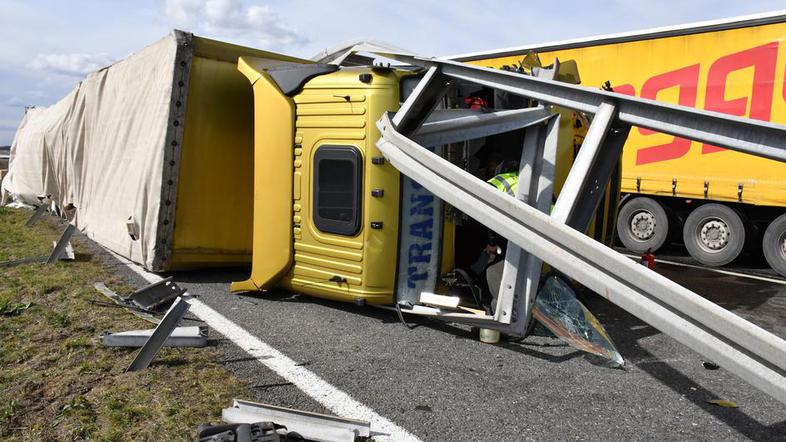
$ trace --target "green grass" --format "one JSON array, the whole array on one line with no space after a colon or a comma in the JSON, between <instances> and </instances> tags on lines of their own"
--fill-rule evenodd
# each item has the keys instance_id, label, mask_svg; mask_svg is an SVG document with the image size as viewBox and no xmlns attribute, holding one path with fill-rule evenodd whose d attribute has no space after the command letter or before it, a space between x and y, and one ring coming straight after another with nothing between
<instances>
[{"instance_id":1,"label":"green grass","mask_svg":"<svg viewBox=\"0 0 786 442\"><path fill-rule=\"evenodd\" d=\"M222 408L228 406L232 398L248 396L247 386L216 362L219 354L215 348L191 349L163 349L148 369L134 373L123 372L134 357L135 351L102 347L99 340L100 332L148 328L153 326L121 309L96 306L88 301L106 301L92 286L100 280L121 294L131 290L121 278L113 274L91 255L87 247L76 239L72 241L79 260L51 265L27 264L10 268L0 268L0 440L193 440L197 425L204 422L219 422ZM51 218L41 220L32 228L23 227L30 211L0 208L0 261L47 255L61 230Z\"/></svg>"}]
</instances>

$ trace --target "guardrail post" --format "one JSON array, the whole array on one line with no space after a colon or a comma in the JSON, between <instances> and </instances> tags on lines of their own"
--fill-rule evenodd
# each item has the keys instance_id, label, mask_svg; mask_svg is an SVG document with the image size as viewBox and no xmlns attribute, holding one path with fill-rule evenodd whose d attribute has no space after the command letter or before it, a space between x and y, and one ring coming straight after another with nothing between
<instances>
[{"instance_id":1,"label":"guardrail post","mask_svg":"<svg viewBox=\"0 0 786 442\"><path fill-rule=\"evenodd\" d=\"M527 129L520 164L520 170L516 198L545 213L549 212L552 197L560 117L558 113L544 125L533 126ZM520 335L525 332L531 314L530 310L538 288L542 265L542 261L511 242L507 248L494 318L505 324L510 324L510 333Z\"/></svg>"}]
</instances>

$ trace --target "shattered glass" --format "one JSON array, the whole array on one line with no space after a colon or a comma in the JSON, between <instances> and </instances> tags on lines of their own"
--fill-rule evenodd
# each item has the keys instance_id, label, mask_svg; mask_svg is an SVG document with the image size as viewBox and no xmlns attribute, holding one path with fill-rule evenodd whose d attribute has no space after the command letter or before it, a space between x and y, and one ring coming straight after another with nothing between
<instances>
[{"instance_id":1,"label":"shattered glass","mask_svg":"<svg viewBox=\"0 0 786 442\"><path fill-rule=\"evenodd\" d=\"M557 276L552 276L547 278L544 285L538 294L532 313L535 318L555 335L574 348L608 359L611 367L620 367L624 366L624 361L603 326L597 319L577 298L570 286Z\"/></svg>"}]
</instances>

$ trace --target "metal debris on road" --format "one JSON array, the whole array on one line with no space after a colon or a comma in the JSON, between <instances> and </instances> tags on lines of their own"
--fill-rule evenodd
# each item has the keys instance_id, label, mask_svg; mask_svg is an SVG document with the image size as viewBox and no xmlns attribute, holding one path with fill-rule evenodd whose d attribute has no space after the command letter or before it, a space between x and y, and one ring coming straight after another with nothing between
<instances>
[{"instance_id":1,"label":"metal debris on road","mask_svg":"<svg viewBox=\"0 0 786 442\"><path fill-rule=\"evenodd\" d=\"M370 422L316 413L235 399L231 407L223 409L222 418L225 422L235 424L261 422L274 422L302 435L307 440L330 442L351 442L360 437L371 437Z\"/></svg>"},{"instance_id":2,"label":"metal debris on road","mask_svg":"<svg viewBox=\"0 0 786 442\"><path fill-rule=\"evenodd\" d=\"M272 422L259 422L251 424L229 424L219 425L203 424L198 427L197 434L197 438L198 442L269 442L305 441L300 435L294 432L288 432L286 427Z\"/></svg>"},{"instance_id":3,"label":"metal debris on road","mask_svg":"<svg viewBox=\"0 0 786 442\"><path fill-rule=\"evenodd\" d=\"M163 344L164 347L203 347L207 346L207 342L208 330L207 326L187 326L185 327L176 327ZM115 347L133 347L138 348L143 346L153 333L155 329L147 329L143 330L133 330L122 332L113 333L105 332L101 337L101 342L104 346Z\"/></svg>"},{"instance_id":4,"label":"metal debris on road","mask_svg":"<svg viewBox=\"0 0 786 442\"><path fill-rule=\"evenodd\" d=\"M93 285L96 289L119 306L125 308L134 315L154 324L158 324L160 320L154 316L153 311L159 308L166 303L177 297L185 294L187 290L178 286L173 280L171 276L160 281L141 288L126 297L120 295L108 288L104 283L98 282Z\"/></svg>"},{"instance_id":5,"label":"metal debris on road","mask_svg":"<svg viewBox=\"0 0 786 442\"><path fill-rule=\"evenodd\" d=\"M173 281L173 277L168 277L158 282L146 286L137 290L128 297L128 300L143 310L155 310L163 304L183 295L186 291L186 289L181 288Z\"/></svg>"},{"instance_id":6,"label":"metal debris on road","mask_svg":"<svg viewBox=\"0 0 786 442\"><path fill-rule=\"evenodd\" d=\"M117 305L124 308L134 315L138 317L154 324L159 324L160 320L154 316L151 312L141 309L127 299L121 296L107 287L104 283L98 282L94 284L95 289L111 300Z\"/></svg>"}]
</instances>

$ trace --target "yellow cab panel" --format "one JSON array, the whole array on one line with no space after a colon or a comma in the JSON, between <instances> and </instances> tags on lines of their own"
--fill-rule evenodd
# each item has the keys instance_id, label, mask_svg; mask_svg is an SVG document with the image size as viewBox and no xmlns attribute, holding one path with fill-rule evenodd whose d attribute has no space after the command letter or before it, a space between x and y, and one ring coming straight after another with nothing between
<instances>
[{"instance_id":1,"label":"yellow cab panel","mask_svg":"<svg viewBox=\"0 0 786 442\"><path fill-rule=\"evenodd\" d=\"M374 145L380 134L374 124L384 112L399 108L399 72L386 69L361 68L324 73L307 80L288 96L273 81L267 85L254 84L255 97L256 159L254 256L251 278L244 283L234 283L231 291L258 290L274 286L288 288L306 294L341 301L377 303L393 303L398 227L398 201L400 173L381 159L382 155ZM259 69L262 80L267 78L264 69ZM272 103L277 109L264 108ZM271 198L276 204L266 204Z\"/></svg>"},{"instance_id":2,"label":"yellow cab panel","mask_svg":"<svg viewBox=\"0 0 786 442\"><path fill-rule=\"evenodd\" d=\"M379 136L375 123L385 111L396 110L399 105L399 74L385 69L356 68L346 69L316 77L306 83L300 93L293 97L296 106L292 217L294 262L288 274L281 279L280 285L305 294L341 301L389 304L393 302L398 228L399 185L400 173L381 159L382 155L374 145Z\"/></svg>"}]
</instances>

